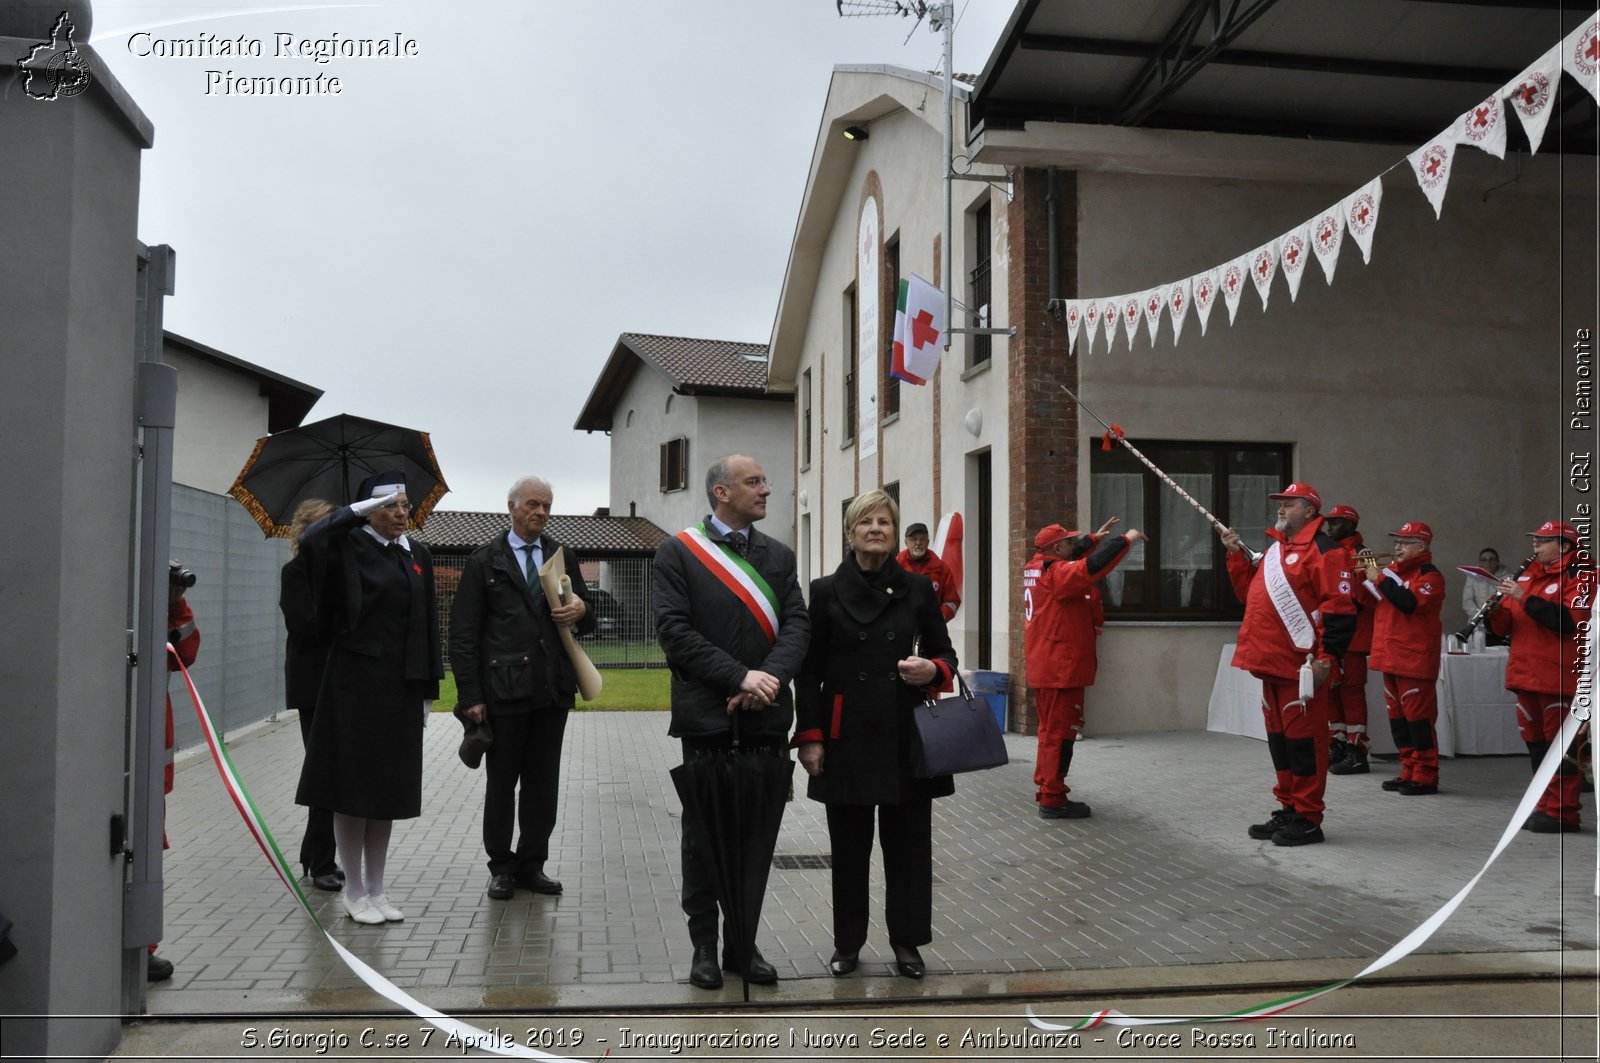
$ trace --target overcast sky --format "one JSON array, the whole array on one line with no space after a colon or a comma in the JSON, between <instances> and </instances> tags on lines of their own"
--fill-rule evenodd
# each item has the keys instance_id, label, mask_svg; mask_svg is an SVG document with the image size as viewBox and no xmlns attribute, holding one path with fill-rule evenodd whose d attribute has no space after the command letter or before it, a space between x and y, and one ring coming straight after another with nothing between
<instances>
[{"instance_id":1,"label":"overcast sky","mask_svg":"<svg viewBox=\"0 0 1600 1063\"><path fill-rule=\"evenodd\" d=\"M530 471L553 481L558 512L587 513L608 502L608 440L571 427L619 333L633 331L766 343L833 65L877 62L931 71L940 65L941 37L900 17L838 18L833 0L485 0L469 5L403 0L354 5L95 0L92 43L155 126L155 146L144 154L139 238L177 250L176 294L165 305L169 330L325 390L308 421L345 412L429 430L451 489L441 509L501 509L509 482ZM979 73L1014 6L1013 0L957 0L956 70ZM296 39L401 38L417 42L413 57L315 60L275 56L281 33ZM226 93L232 77L338 77L340 94L274 98ZM262 56L174 57L174 38L191 47L203 37L260 43Z\"/></svg>"}]
</instances>

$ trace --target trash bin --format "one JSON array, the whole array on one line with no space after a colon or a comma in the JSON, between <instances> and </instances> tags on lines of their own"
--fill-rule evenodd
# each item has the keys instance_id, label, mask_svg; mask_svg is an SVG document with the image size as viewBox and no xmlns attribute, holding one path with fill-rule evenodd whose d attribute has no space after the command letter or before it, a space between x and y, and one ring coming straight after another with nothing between
<instances>
[{"instance_id":1,"label":"trash bin","mask_svg":"<svg viewBox=\"0 0 1600 1063\"><path fill-rule=\"evenodd\" d=\"M994 714L1002 734L1008 730L1008 707L1009 673L986 670L972 670L968 677L968 683L973 693L985 698Z\"/></svg>"}]
</instances>

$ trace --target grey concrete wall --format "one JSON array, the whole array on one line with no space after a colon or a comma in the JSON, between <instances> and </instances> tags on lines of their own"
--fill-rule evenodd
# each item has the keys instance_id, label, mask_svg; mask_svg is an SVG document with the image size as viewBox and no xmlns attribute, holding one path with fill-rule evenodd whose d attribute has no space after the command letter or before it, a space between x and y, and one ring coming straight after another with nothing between
<instances>
[{"instance_id":1,"label":"grey concrete wall","mask_svg":"<svg viewBox=\"0 0 1600 1063\"><path fill-rule=\"evenodd\" d=\"M0 1011L17 1014L93 1016L3 1023L7 1054L101 1055L119 1039L123 860L109 851L108 819L124 808L123 781L133 438L135 275L140 152L149 142L149 126L96 62L94 84L81 96L47 102L30 99L14 82L12 65L34 42L0 35L0 80L12 87L0 96L0 143L6 176L0 188L0 292L0 371L7 383L0 390L0 493L10 503L9 562L0 575L0 690L0 732L6 736L7 761L0 777L0 909L13 923L18 956L0 967Z\"/></svg>"},{"instance_id":2,"label":"grey concrete wall","mask_svg":"<svg viewBox=\"0 0 1600 1063\"><path fill-rule=\"evenodd\" d=\"M202 635L201 648L191 673L207 709L225 735L284 708L284 631L278 606L280 568L290 557L287 540L267 540L240 504L229 497L174 484L172 498L171 555L197 574L197 585L186 593ZM194 712L178 679L171 682L178 747L183 748L203 742Z\"/></svg>"}]
</instances>

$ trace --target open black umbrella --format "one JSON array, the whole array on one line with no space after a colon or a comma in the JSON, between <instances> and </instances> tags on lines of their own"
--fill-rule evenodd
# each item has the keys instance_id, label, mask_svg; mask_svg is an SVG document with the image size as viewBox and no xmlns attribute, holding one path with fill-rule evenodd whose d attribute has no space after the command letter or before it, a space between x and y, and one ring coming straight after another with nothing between
<instances>
[{"instance_id":1,"label":"open black umbrella","mask_svg":"<svg viewBox=\"0 0 1600 1063\"><path fill-rule=\"evenodd\" d=\"M744 1000L749 1001L748 963L754 954L756 932L784 807L788 799L793 762L785 758L739 749L737 711L734 715L734 747L731 751L701 755L669 771L683 807L684 830L689 833L700 858L711 871L715 891L723 910L726 935L733 955L745 957Z\"/></svg>"},{"instance_id":2,"label":"open black umbrella","mask_svg":"<svg viewBox=\"0 0 1600 1063\"><path fill-rule=\"evenodd\" d=\"M294 509L303 501L320 497L341 506L352 501L350 492L372 473L399 470L405 473L411 506L409 525L418 530L447 490L427 433L343 414L318 422L262 437L228 493L246 507L267 537L287 538Z\"/></svg>"}]
</instances>

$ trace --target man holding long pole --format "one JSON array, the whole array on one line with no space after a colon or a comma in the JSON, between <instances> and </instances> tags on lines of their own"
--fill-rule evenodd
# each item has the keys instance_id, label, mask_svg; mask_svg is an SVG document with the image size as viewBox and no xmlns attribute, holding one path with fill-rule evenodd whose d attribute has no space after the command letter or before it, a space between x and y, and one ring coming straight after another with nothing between
<instances>
[{"instance_id":1,"label":"man holding long pole","mask_svg":"<svg viewBox=\"0 0 1600 1063\"><path fill-rule=\"evenodd\" d=\"M1273 793L1280 806L1265 822L1249 826L1249 836L1285 847L1321 843L1328 756L1328 676L1347 650L1356 622L1349 557L1345 549L1323 530L1320 494L1308 484L1294 483L1269 497L1278 501L1277 522L1267 533L1271 542L1265 554L1255 561L1233 528L1220 529L1219 536L1226 549L1229 576L1246 610L1232 663L1260 679L1268 745L1277 777Z\"/></svg>"}]
</instances>

